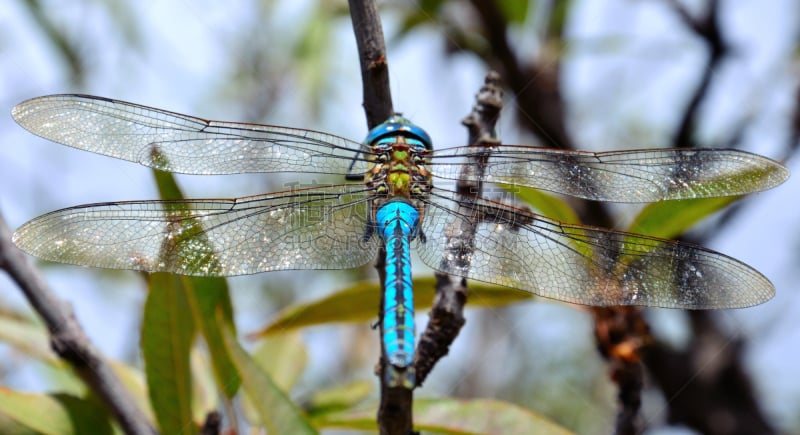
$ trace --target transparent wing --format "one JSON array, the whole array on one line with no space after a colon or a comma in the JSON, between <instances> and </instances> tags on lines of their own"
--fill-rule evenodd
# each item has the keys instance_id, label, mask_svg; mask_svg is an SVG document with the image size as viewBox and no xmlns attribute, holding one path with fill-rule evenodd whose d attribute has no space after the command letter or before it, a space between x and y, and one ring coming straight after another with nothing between
<instances>
[{"instance_id":1,"label":"transparent wing","mask_svg":"<svg viewBox=\"0 0 800 435\"><path fill-rule=\"evenodd\" d=\"M710 309L747 307L765 302L774 295L774 287L763 275L747 265L727 256L698 246L599 228L563 224L494 202L479 200L469 208L458 210L454 192L435 190L422 227L428 241L416 245L422 259L427 265L444 272L476 280L520 289L545 297L573 303L598 306L621 305L636 305L688 309ZM450 221L478 216L485 220L478 225L472 249L458 249L464 244L459 231L447 230Z\"/></svg>"},{"instance_id":2,"label":"transparent wing","mask_svg":"<svg viewBox=\"0 0 800 435\"><path fill-rule=\"evenodd\" d=\"M354 158L362 157L360 144L334 135L308 130L254 124L213 121L111 99L81 95L54 95L31 99L21 103L12 109L12 116L22 127L43 138L72 147L139 163L143 165L171 172L194 174L226 174L256 172L277 172L298 171L318 173L345 174ZM361 159L356 162L354 172L363 173L367 164Z\"/></svg>"},{"instance_id":3,"label":"transparent wing","mask_svg":"<svg viewBox=\"0 0 800 435\"><path fill-rule=\"evenodd\" d=\"M587 199L618 202L650 202L666 200L738 195L765 190L780 184L788 178L790 172L783 165L767 158L742 151L723 149L657 149L604 152L568 151L523 146L501 145L491 150L483 181L522 185ZM435 177L458 180L462 175L463 158L485 152L475 147L461 147L433 152L431 167Z\"/></svg>"},{"instance_id":4,"label":"transparent wing","mask_svg":"<svg viewBox=\"0 0 800 435\"><path fill-rule=\"evenodd\" d=\"M363 242L367 209L367 193L362 185L338 185L329 187L291 191L234 199L210 199L167 201L142 201L96 204L68 208L43 215L23 225L13 236L14 243L26 252L43 259L86 266L205 276L227 276L288 269L340 269L356 267L374 259L378 249L377 237Z\"/></svg>"}]
</instances>

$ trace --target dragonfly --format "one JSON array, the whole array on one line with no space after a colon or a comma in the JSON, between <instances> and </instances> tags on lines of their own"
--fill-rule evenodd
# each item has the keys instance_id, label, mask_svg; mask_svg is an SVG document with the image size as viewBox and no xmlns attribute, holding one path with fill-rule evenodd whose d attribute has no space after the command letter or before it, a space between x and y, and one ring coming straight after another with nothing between
<instances>
[{"instance_id":1,"label":"dragonfly","mask_svg":"<svg viewBox=\"0 0 800 435\"><path fill-rule=\"evenodd\" d=\"M485 148L466 146L436 150L428 133L398 114L371 130L363 143L312 130L257 124L214 121L102 97L79 95L52 95L20 102L11 112L16 122L32 133L61 144L171 172L207 175L280 172L363 176L362 182L322 185L232 199L145 200L81 205L47 213L24 224L13 235L15 245L41 259L85 266L204 276L231 276L290 269L347 269L373 262L382 248L386 253L385 294L381 314L389 386L414 387L413 361L415 333L410 251L413 245L424 264L445 273L526 291L545 298L592 306L634 305L686 309L718 309L748 307L768 301L776 292L770 281L755 269L733 258L700 246L602 228L560 222L504 202L481 197L467 198L437 185L471 176L462 171L472 158L488 154ZM599 152L573 151L503 144L490 149L478 182L525 186L591 200L637 203L747 194L775 187L787 179L789 171L777 161L743 151L723 149L652 149ZM477 226L471 241L461 241L452 224L467 220Z\"/></svg>"}]
</instances>

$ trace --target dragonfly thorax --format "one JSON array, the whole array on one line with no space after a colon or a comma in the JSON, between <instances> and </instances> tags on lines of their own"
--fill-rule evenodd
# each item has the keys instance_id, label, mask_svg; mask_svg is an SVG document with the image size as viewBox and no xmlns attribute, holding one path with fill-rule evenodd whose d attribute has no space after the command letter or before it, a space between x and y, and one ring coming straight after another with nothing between
<instances>
[{"instance_id":1,"label":"dragonfly thorax","mask_svg":"<svg viewBox=\"0 0 800 435\"><path fill-rule=\"evenodd\" d=\"M373 203L373 217L382 206L393 199L405 199L423 214L424 201L432 187L432 174L427 168L427 159L431 149L429 136L423 130L397 115L371 131L367 138L368 144L371 150L371 166L365 175L365 183L374 193L377 198Z\"/></svg>"}]
</instances>

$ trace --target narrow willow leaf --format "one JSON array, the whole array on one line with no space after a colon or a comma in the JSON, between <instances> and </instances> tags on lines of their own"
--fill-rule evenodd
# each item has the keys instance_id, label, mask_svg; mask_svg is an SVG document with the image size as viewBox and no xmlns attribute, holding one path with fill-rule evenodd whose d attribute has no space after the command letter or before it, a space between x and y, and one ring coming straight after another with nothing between
<instances>
[{"instance_id":1,"label":"narrow willow leaf","mask_svg":"<svg viewBox=\"0 0 800 435\"><path fill-rule=\"evenodd\" d=\"M99 403L70 395L62 394L54 394L48 395L23 393L0 387L0 414L4 416L3 420L10 420L17 424L10 428L18 433L35 433L51 435L88 434L113 434L119 432L114 430L109 415Z\"/></svg>"},{"instance_id":2,"label":"narrow willow leaf","mask_svg":"<svg viewBox=\"0 0 800 435\"><path fill-rule=\"evenodd\" d=\"M62 365L57 355L53 352L48 334L44 326L39 323L11 313L4 312L0 314L0 341L29 356L53 366Z\"/></svg>"},{"instance_id":3,"label":"narrow willow leaf","mask_svg":"<svg viewBox=\"0 0 800 435\"><path fill-rule=\"evenodd\" d=\"M0 342L5 343L13 349L45 364L42 368L51 390L80 397L84 397L87 393L88 388L86 384L75 372L71 366L57 356L51 347L49 334L44 326L40 323L12 312L4 311L0 316ZM0 425L0 434L10 433Z\"/></svg>"},{"instance_id":4,"label":"narrow willow leaf","mask_svg":"<svg viewBox=\"0 0 800 435\"><path fill-rule=\"evenodd\" d=\"M442 400L432 399L415 400L414 406L415 426L420 429L447 434L494 434L531 433L557 435L562 434L569 434L570 432L544 417L537 414L532 411L511 403L488 399L464 400L446 399Z\"/></svg>"},{"instance_id":5,"label":"narrow willow leaf","mask_svg":"<svg viewBox=\"0 0 800 435\"><path fill-rule=\"evenodd\" d=\"M83 397L87 394L87 388L85 382L76 375L73 369L62 360L54 353L50 344L50 337L44 326L37 322L9 312L1 312L0 317L0 341L25 354L46 364L48 370L46 375L49 387L62 393ZM141 372L117 361L109 361L114 372L133 397L140 409L144 411L147 417L153 420L149 402ZM0 434L11 433L0 425Z\"/></svg>"},{"instance_id":6,"label":"narrow willow leaf","mask_svg":"<svg viewBox=\"0 0 800 435\"><path fill-rule=\"evenodd\" d=\"M525 1L505 1L497 3L497 5L508 23L515 24L520 24L524 22L527 17L529 2Z\"/></svg>"},{"instance_id":7,"label":"narrow willow leaf","mask_svg":"<svg viewBox=\"0 0 800 435\"><path fill-rule=\"evenodd\" d=\"M241 381L223 342L221 330L227 328L235 329L233 318L233 311L227 282L224 278L188 277L191 289L187 294L189 302L193 309L195 323L200 326L200 330L207 344L210 355L216 381L219 387L228 398L232 398L236 393L241 385ZM222 313L221 319L216 316L217 311Z\"/></svg>"},{"instance_id":8,"label":"narrow willow leaf","mask_svg":"<svg viewBox=\"0 0 800 435\"><path fill-rule=\"evenodd\" d=\"M26 427L20 423L19 423L4 413L0 411L0 433L8 435L39 435L41 432L34 431L34 430Z\"/></svg>"},{"instance_id":9,"label":"narrow willow leaf","mask_svg":"<svg viewBox=\"0 0 800 435\"><path fill-rule=\"evenodd\" d=\"M227 397L231 398L236 394L241 382L222 342L220 327L226 327L235 328L233 317L233 311L227 281L223 278L201 277L187 277L184 281L190 289L186 294L194 315L194 319L208 345L217 384ZM168 172L153 170L154 177L159 191L160 197L165 200L178 200L184 197L172 174ZM222 314L222 324L218 324L216 313L219 308ZM199 224L195 228L202 228ZM162 155L161 160L166 159Z\"/></svg>"},{"instance_id":10,"label":"narrow willow leaf","mask_svg":"<svg viewBox=\"0 0 800 435\"><path fill-rule=\"evenodd\" d=\"M286 308L264 328L252 335L256 336L284 332L291 329L333 322L366 322L375 318L380 300L380 285L374 281L362 281L350 287L315 301L294 305ZM530 293L505 287L495 286L474 282L468 282L470 306L497 306L515 302L533 297ZM419 313L432 305L435 289L435 279L431 277L414 278L412 283L415 294L415 308Z\"/></svg>"},{"instance_id":11,"label":"narrow willow leaf","mask_svg":"<svg viewBox=\"0 0 800 435\"><path fill-rule=\"evenodd\" d=\"M630 227L629 231L662 238L672 238L677 237L699 221L742 197L735 196L689 199L680 201L665 201L649 204L641 211ZM706 192L731 192L731 184L745 190L756 191L782 183L789 175L788 170L782 166L774 164L749 170L707 181L703 187Z\"/></svg>"},{"instance_id":12,"label":"narrow willow leaf","mask_svg":"<svg viewBox=\"0 0 800 435\"><path fill-rule=\"evenodd\" d=\"M629 232L662 238L671 239L679 236L689 229L699 221L724 208L742 196L732 196L730 197L704 198L674 201L665 201L649 204L642 209L628 229Z\"/></svg>"},{"instance_id":13,"label":"narrow willow leaf","mask_svg":"<svg viewBox=\"0 0 800 435\"><path fill-rule=\"evenodd\" d=\"M520 406L502 401L484 399L468 400L444 399L416 399L413 406L414 429L439 434L462 435L494 435L523 433L557 435L572 433L548 419ZM328 428L342 428L366 430L376 430L375 416L377 409L373 406L327 415L314 421L317 426Z\"/></svg>"},{"instance_id":14,"label":"narrow willow leaf","mask_svg":"<svg viewBox=\"0 0 800 435\"><path fill-rule=\"evenodd\" d=\"M258 365L251 357L239 344L230 331L224 329L223 336L228 352L231 356L234 364L241 375L243 388L250 400L256 407L260 421L271 434L317 434L316 430L309 423L298 408L283 391L278 388L273 381Z\"/></svg>"},{"instance_id":15,"label":"narrow willow leaf","mask_svg":"<svg viewBox=\"0 0 800 435\"><path fill-rule=\"evenodd\" d=\"M373 390L374 383L366 380L358 380L342 385L338 385L334 387L315 391L305 408L310 409L310 414L316 418L325 414L344 410L359 404L369 397Z\"/></svg>"},{"instance_id":16,"label":"narrow willow leaf","mask_svg":"<svg viewBox=\"0 0 800 435\"><path fill-rule=\"evenodd\" d=\"M579 217L572 207L559 197L543 191L523 186L515 185L503 185L502 187L507 191L514 193L516 197L532 207L534 212L545 217L564 223L571 224L581 224ZM588 259L592 258L593 254L590 246L574 241L572 244L574 249L578 250ZM570 228L569 230L575 233L578 238L582 237L584 233L580 228Z\"/></svg>"},{"instance_id":17,"label":"narrow willow leaf","mask_svg":"<svg viewBox=\"0 0 800 435\"><path fill-rule=\"evenodd\" d=\"M151 424L155 424L155 418L151 407L151 403L148 399L148 392L145 381L144 375L141 371L117 361L111 360L110 364L113 371L120 380L122 384L128 392L139 409L143 411Z\"/></svg>"},{"instance_id":18,"label":"narrow willow leaf","mask_svg":"<svg viewBox=\"0 0 800 435\"><path fill-rule=\"evenodd\" d=\"M523 186L515 185L502 185L503 189L509 192L514 193L516 197L532 207L537 214L565 223L574 224L579 224L581 223L574 209L559 197L543 191Z\"/></svg>"},{"instance_id":19,"label":"narrow willow leaf","mask_svg":"<svg viewBox=\"0 0 800 435\"><path fill-rule=\"evenodd\" d=\"M679 236L689 229L698 222L742 197L740 196L731 196L727 197L718 197L663 201L649 204L643 208L629 227L627 232L665 239L672 239ZM623 243L638 247L639 253L635 256L628 256L621 258L616 266L616 273L622 276L631 263L664 245L662 243L653 243L648 246L631 240L631 236L626 236Z\"/></svg>"},{"instance_id":20,"label":"narrow willow leaf","mask_svg":"<svg viewBox=\"0 0 800 435\"><path fill-rule=\"evenodd\" d=\"M189 361L193 338L196 331L189 304L186 298L182 278L171 274L157 273L149 275L149 292L144 309L141 339L141 345L150 399L161 433L195 434L197 430L192 418L191 396L192 392L192 380Z\"/></svg>"},{"instance_id":21,"label":"narrow willow leaf","mask_svg":"<svg viewBox=\"0 0 800 435\"><path fill-rule=\"evenodd\" d=\"M284 391L291 391L303 372L308 362L308 355L305 344L299 332L294 331L283 334L276 334L265 338L252 357L263 370L275 381L277 387Z\"/></svg>"},{"instance_id":22,"label":"narrow willow leaf","mask_svg":"<svg viewBox=\"0 0 800 435\"><path fill-rule=\"evenodd\" d=\"M564 49L563 38L565 36L563 33L570 16L571 7L575 3L571 0L565 0L554 3L551 13L549 23L548 33L554 40L549 42L559 42L563 46L558 48Z\"/></svg>"},{"instance_id":23,"label":"narrow willow leaf","mask_svg":"<svg viewBox=\"0 0 800 435\"><path fill-rule=\"evenodd\" d=\"M291 391L307 365L308 357L306 347L299 332L295 330L282 334L276 334L265 337L258 348L253 352L252 357L258 366L274 381L277 388L287 392ZM247 420L256 425L263 425L259 416L256 405L250 401L249 396L242 397L242 406Z\"/></svg>"}]
</instances>

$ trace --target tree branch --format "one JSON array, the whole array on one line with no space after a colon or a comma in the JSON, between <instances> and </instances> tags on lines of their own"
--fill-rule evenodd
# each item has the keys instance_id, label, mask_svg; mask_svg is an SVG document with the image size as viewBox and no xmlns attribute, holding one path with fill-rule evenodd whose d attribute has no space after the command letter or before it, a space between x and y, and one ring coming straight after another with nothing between
<instances>
[{"instance_id":1,"label":"tree branch","mask_svg":"<svg viewBox=\"0 0 800 435\"><path fill-rule=\"evenodd\" d=\"M518 96L520 121L550 146L572 148L565 128L564 109L558 83L558 61L537 62L529 67L522 67L518 62L506 39L507 23L493 2L473 0L473 4L483 24L487 39L492 47L486 61L499 66L506 75L511 88ZM618 433L631 433L639 430L638 411L641 400L642 372L638 358L640 347L646 354L651 339L640 309L599 309L594 309L598 350L609 361L614 381L618 384L620 406L616 429ZM713 74L728 51L719 26L719 0L712 0L705 15L699 19L693 18L676 0L668 0L685 24L709 45L709 57L701 78L685 110L674 138L675 146L683 147L692 146L692 136L695 132L699 108L708 93ZM607 210L600 202L583 203L579 214L583 222L607 227L611 222ZM656 353L664 355L671 351L660 343L653 343ZM710 418L710 413L697 406L684 408ZM760 414L756 407L746 412L758 422ZM736 385L746 377L733 376L728 380ZM670 376L670 370L655 372L654 376ZM672 361L688 361L688 358L671 358ZM691 313L698 316L712 316L704 313ZM739 391L748 392L749 388L743 387ZM667 385L666 380L659 385ZM745 402L756 404L753 400Z\"/></svg>"},{"instance_id":2,"label":"tree branch","mask_svg":"<svg viewBox=\"0 0 800 435\"><path fill-rule=\"evenodd\" d=\"M485 59L493 68L497 68L504 80L515 95L517 102L517 117L520 123L540 138L544 146L556 148L575 149L566 127L564 103L560 88L560 63L556 61L543 61L524 66L520 64L507 39L508 25L496 1L472 0L472 4L481 20L486 38L492 48L489 59Z\"/></svg>"},{"instance_id":3,"label":"tree branch","mask_svg":"<svg viewBox=\"0 0 800 435\"><path fill-rule=\"evenodd\" d=\"M517 118L521 125L539 138L543 145L551 148L572 149L576 148L572 141L566 126L566 111L560 84L560 63L557 57L536 61L528 65L521 65L507 40L508 24L495 1L472 0L472 4L482 22L485 35L491 47L484 59L491 66L499 69L502 77L516 97ZM581 201L575 200L576 210L582 222L594 225L609 227L613 222L607 209L603 203L595 201Z\"/></svg>"},{"instance_id":4,"label":"tree branch","mask_svg":"<svg viewBox=\"0 0 800 435\"><path fill-rule=\"evenodd\" d=\"M15 247L11 241L11 233L4 219L0 215L0 268L4 269L20 288L33 308L43 320L50 332L52 348L62 359L66 361L92 390L98 395L127 434L154 434L155 430L149 424L144 414L135 404L128 392L89 340L75 318L71 308L52 293L44 280L22 251Z\"/></svg>"},{"instance_id":5,"label":"tree branch","mask_svg":"<svg viewBox=\"0 0 800 435\"><path fill-rule=\"evenodd\" d=\"M686 350L676 350L660 342L643 350L643 359L654 381L663 392L668 404L667 412L669 422L688 426L702 433L717 434L771 434L775 432L762 414L755 396L749 376L742 362L743 341L731 338L721 331L710 312L702 311L689 311L692 330L691 340Z\"/></svg>"},{"instance_id":6,"label":"tree branch","mask_svg":"<svg viewBox=\"0 0 800 435\"><path fill-rule=\"evenodd\" d=\"M631 435L641 433L643 429L639 413L641 405L641 395L644 383L643 371L640 356L641 349L653 341L648 325L642 316L642 311L639 307L627 306L605 307L593 309L595 321L595 337L598 349L602 357L608 361L611 371L611 378L618 386L618 400L620 407L617 416L615 433L621 435Z\"/></svg>"},{"instance_id":7,"label":"tree branch","mask_svg":"<svg viewBox=\"0 0 800 435\"><path fill-rule=\"evenodd\" d=\"M349 0L350 12L358 50L361 69L363 90L363 105L368 123L370 129L380 124L394 114L393 106L389 82L388 65L386 57L386 51L382 28L376 4L371 0Z\"/></svg>"},{"instance_id":8,"label":"tree branch","mask_svg":"<svg viewBox=\"0 0 800 435\"><path fill-rule=\"evenodd\" d=\"M705 42L710 52L700 80L685 110L673 141L675 147L688 148L694 146L693 136L695 133L699 109L708 92L714 72L717 68L728 51L727 45L724 41L719 25L719 0L711 0L704 15L699 18L693 18L681 3L676 0L668 0L667 2L681 19L686 26Z\"/></svg>"},{"instance_id":9,"label":"tree branch","mask_svg":"<svg viewBox=\"0 0 800 435\"><path fill-rule=\"evenodd\" d=\"M436 294L428 325L420 338L415 363L419 386L423 383L435 364L449 352L449 348L465 322L463 311L467 298L466 279L450 275L436 271ZM496 72L489 72L486 77L484 84L476 96L476 102L472 111L462 122L468 128L468 144L477 147L485 147L497 145L495 137L495 125L502 107L502 89L499 76ZM480 197L483 189L482 179L489 150L484 154L470 158L456 184L456 191L458 195L459 209L456 213L463 216L476 216L467 204L474 203L474 198ZM449 251L441 261L455 261L458 269L466 268L473 249L475 233L479 222L460 219L449 224L444 233L449 239L445 243Z\"/></svg>"},{"instance_id":10,"label":"tree branch","mask_svg":"<svg viewBox=\"0 0 800 435\"><path fill-rule=\"evenodd\" d=\"M369 128L374 128L394 114L390 89L384 37L376 4L371 0L349 0L351 18L358 49L361 69L363 89L363 105ZM407 435L413 432L413 417L412 412L413 390L401 387L389 387L384 376L386 369L385 349L381 338L381 355L377 370L381 388L380 406L377 417L380 435ZM381 285L380 315L382 319L385 294L385 263L386 255L385 248L381 247L376 265ZM378 322L380 326L380 337L383 337L383 322Z\"/></svg>"},{"instance_id":11,"label":"tree branch","mask_svg":"<svg viewBox=\"0 0 800 435\"><path fill-rule=\"evenodd\" d=\"M790 133L787 139L787 145L786 147L787 151L786 156L787 157L795 153L800 147L800 83L796 84L794 103L795 103Z\"/></svg>"}]
</instances>

